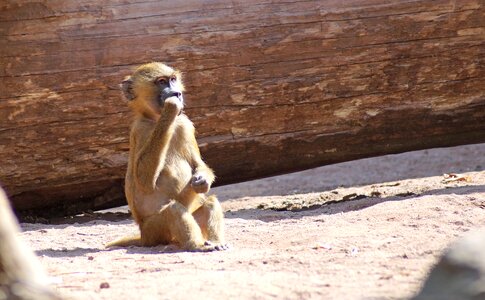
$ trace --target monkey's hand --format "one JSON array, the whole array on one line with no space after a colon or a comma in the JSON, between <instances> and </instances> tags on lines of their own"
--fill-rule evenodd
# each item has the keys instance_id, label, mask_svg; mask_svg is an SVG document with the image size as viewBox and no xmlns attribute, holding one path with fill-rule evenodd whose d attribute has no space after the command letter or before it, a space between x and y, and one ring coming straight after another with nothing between
<instances>
[{"instance_id":1,"label":"monkey's hand","mask_svg":"<svg viewBox=\"0 0 485 300\"><path fill-rule=\"evenodd\" d=\"M165 113L172 117L177 117L175 116L179 115L183 108L183 103L178 97L174 96L166 99L163 106Z\"/></svg>"},{"instance_id":2,"label":"monkey's hand","mask_svg":"<svg viewBox=\"0 0 485 300\"><path fill-rule=\"evenodd\" d=\"M208 192L210 188L209 183L204 176L204 174L202 173L197 173L193 175L191 179L191 185L195 192L198 193L206 193Z\"/></svg>"}]
</instances>

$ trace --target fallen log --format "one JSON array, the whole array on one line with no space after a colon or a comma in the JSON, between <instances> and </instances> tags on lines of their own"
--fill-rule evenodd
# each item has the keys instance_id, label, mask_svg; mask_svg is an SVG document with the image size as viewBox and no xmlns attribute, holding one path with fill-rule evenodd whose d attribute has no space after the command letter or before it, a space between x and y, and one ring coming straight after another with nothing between
<instances>
[{"instance_id":1,"label":"fallen log","mask_svg":"<svg viewBox=\"0 0 485 300\"><path fill-rule=\"evenodd\" d=\"M18 211L29 211L34 214L73 213L81 210L104 208L124 203L122 183L127 161L129 112L118 91L118 84L135 66L148 61L163 61L184 71L186 85L186 112L195 123L203 157L216 171L218 184L226 184L361 158L427 148L485 142L485 12L483 0L409 0L293 1L269 2L261 0L239 1L146 1L142 0L94 1L6 1L0 4L0 56L3 63L0 69L0 178Z\"/></svg>"}]
</instances>

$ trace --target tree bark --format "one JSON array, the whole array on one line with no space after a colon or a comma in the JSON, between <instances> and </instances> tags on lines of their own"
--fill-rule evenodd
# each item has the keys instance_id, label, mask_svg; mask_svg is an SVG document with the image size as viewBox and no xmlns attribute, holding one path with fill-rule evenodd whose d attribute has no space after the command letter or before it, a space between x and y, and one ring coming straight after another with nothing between
<instances>
[{"instance_id":1,"label":"tree bark","mask_svg":"<svg viewBox=\"0 0 485 300\"><path fill-rule=\"evenodd\" d=\"M118 90L118 83L138 65L150 61L163 61L183 71L186 85L186 112L195 124L203 156L217 174L217 184L226 184L361 158L427 148L485 142L485 0L437 0L263 1L178 1L116 0L46 1L8 0L0 4L1 65L0 70L0 178L18 211L28 210L37 214L58 212L67 213L124 204L122 184L127 161L128 133L131 115Z\"/></svg>"}]
</instances>

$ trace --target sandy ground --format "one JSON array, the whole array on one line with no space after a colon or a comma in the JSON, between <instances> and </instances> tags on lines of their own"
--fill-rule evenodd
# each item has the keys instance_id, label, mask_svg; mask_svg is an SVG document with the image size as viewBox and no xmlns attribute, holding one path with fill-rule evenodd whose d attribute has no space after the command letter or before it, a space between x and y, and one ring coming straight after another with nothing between
<instances>
[{"instance_id":1,"label":"sandy ground","mask_svg":"<svg viewBox=\"0 0 485 300\"><path fill-rule=\"evenodd\" d=\"M227 237L232 246L229 251L206 253L186 253L169 246L105 250L103 244L119 237L136 233L137 229L127 214L125 208L57 221L58 225L22 224L24 239L35 251L52 278L53 285L63 296L79 299L385 299L399 299L411 297L419 288L427 273L447 245L468 230L485 226L485 143L445 149L436 149L362 160L334 165L287 175L212 189L222 201L226 214ZM463 173L467 180L443 183L443 173Z\"/></svg>"}]
</instances>

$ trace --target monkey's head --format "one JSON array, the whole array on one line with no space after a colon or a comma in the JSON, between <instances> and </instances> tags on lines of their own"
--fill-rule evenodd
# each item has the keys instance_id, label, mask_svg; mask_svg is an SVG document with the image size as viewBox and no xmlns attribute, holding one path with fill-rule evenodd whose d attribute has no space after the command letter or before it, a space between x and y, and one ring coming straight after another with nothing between
<instances>
[{"instance_id":1,"label":"monkey's head","mask_svg":"<svg viewBox=\"0 0 485 300\"><path fill-rule=\"evenodd\" d=\"M126 99L130 102L130 106L136 111L143 114L156 115L160 114L166 99L176 96L183 105L183 94L184 89L181 78L180 72L162 63L157 62L153 62L142 65L136 69L132 75L125 78L121 84L121 88Z\"/></svg>"}]
</instances>

